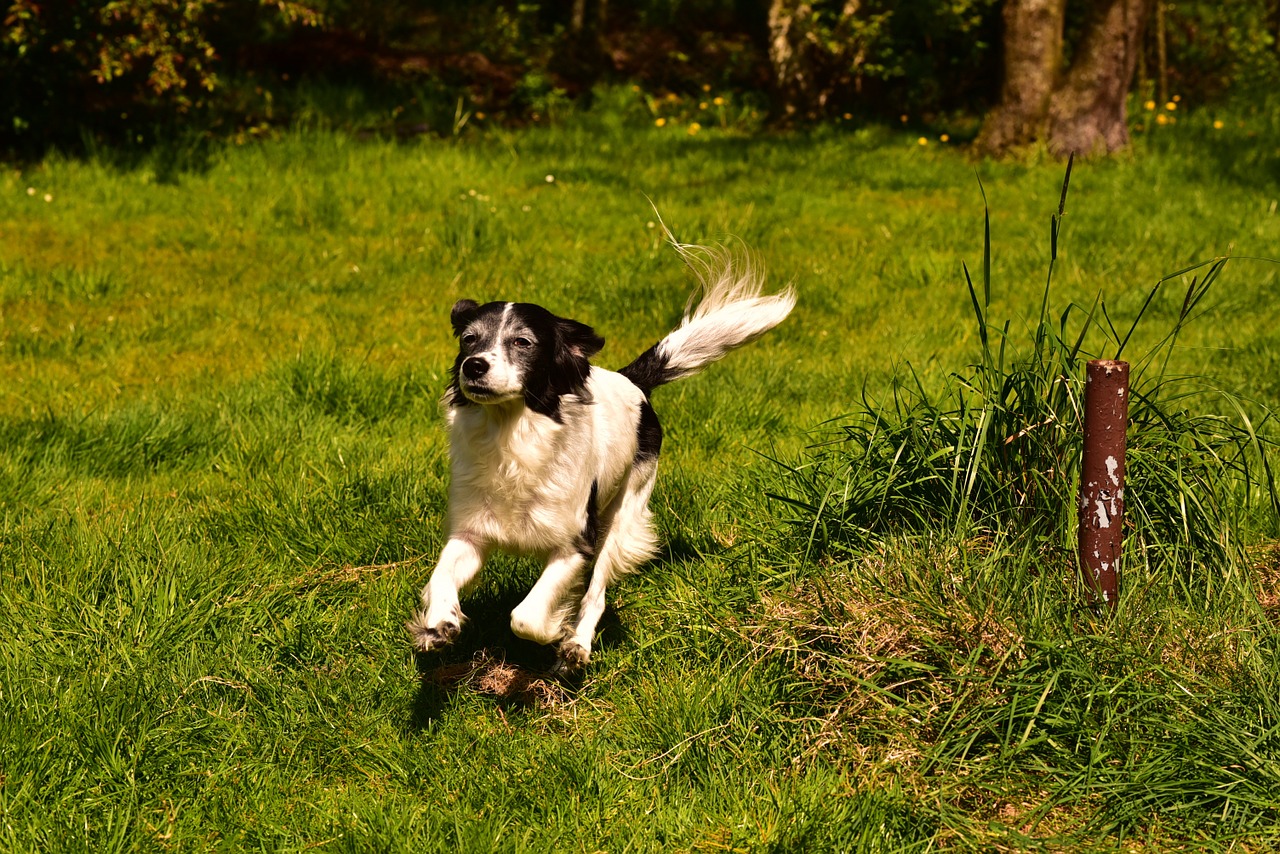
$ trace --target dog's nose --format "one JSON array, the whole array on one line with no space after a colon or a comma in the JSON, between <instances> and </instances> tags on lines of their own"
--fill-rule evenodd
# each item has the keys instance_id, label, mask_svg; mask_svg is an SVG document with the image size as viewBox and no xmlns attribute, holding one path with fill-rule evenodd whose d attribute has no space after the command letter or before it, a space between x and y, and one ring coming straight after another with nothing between
<instances>
[{"instance_id":1,"label":"dog's nose","mask_svg":"<svg viewBox=\"0 0 1280 854\"><path fill-rule=\"evenodd\" d=\"M474 380L484 376L489 371L489 363L484 359L477 356L467 358L463 363L462 368L462 373L467 379Z\"/></svg>"}]
</instances>

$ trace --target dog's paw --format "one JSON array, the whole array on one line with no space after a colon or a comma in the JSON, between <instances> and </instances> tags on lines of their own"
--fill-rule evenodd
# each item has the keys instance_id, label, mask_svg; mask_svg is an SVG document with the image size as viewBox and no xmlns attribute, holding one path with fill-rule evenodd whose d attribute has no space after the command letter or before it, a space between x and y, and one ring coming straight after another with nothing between
<instances>
[{"instance_id":1,"label":"dog's paw","mask_svg":"<svg viewBox=\"0 0 1280 854\"><path fill-rule=\"evenodd\" d=\"M421 652L429 652L440 649L450 644L457 638L461 629L460 622L455 618L451 617L433 624L429 622L425 612L419 611L406 625L414 648Z\"/></svg>"},{"instance_id":2,"label":"dog's paw","mask_svg":"<svg viewBox=\"0 0 1280 854\"><path fill-rule=\"evenodd\" d=\"M556 661L552 669L553 674L559 677L570 677L580 674L586 667L590 659L590 652L572 639L566 639L559 644Z\"/></svg>"}]
</instances>

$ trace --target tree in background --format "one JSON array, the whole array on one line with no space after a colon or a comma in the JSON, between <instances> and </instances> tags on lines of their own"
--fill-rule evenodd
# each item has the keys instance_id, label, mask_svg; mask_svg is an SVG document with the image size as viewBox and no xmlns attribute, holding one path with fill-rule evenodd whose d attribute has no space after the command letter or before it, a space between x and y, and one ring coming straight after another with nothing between
<instances>
[{"instance_id":1,"label":"tree in background","mask_svg":"<svg viewBox=\"0 0 1280 854\"><path fill-rule=\"evenodd\" d=\"M293 0L61 0L57 2L10 0L4 9L0 52L0 137L38 145L65 142L103 117L102 125L128 128L143 119L180 119L217 101L214 93L221 86L223 61L213 32L230 28L241 38L256 32L268 17L275 25L320 25L320 16L307 4Z\"/></svg>"},{"instance_id":2,"label":"tree in background","mask_svg":"<svg viewBox=\"0 0 1280 854\"><path fill-rule=\"evenodd\" d=\"M769 0L767 8L767 55L769 60L773 114L784 122L818 118L851 111L862 113L881 111L886 104L894 116L906 109L914 113L971 107L984 99L982 90L992 46L989 34L997 0Z\"/></svg>"},{"instance_id":3,"label":"tree in background","mask_svg":"<svg viewBox=\"0 0 1280 854\"><path fill-rule=\"evenodd\" d=\"M1140 53L1149 8L1149 0L1089 0L1083 30L1069 64L1064 63L1067 0L1006 0L1003 12L1004 75L1000 101L988 114L976 143L980 151L998 155L1019 147L1043 141L1055 155L1110 153L1126 146L1129 140L1126 104Z\"/></svg>"},{"instance_id":4,"label":"tree in background","mask_svg":"<svg viewBox=\"0 0 1280 854\"><path fill-rule=\"evenodd\" d=\"M768 52L772 73L775 113L788 119L820 117L832 97L841 89L856 85L866 60L866 46L869 39L873 39L885 16L860 17L862 0L843 0L838 7L825 10L806 0L770 0L767 16Z\"/></svg>"},{"instance_id":5,"label":"tree in background","mask_svg":"<svg viewBox=\"0 0 1280 854\"><path fill-rule=\"evenodd\" d=\"M600 85L635 84L646 96L633 99L634 114L652 120L652 97L680 99L714 91L785 126L849 115L860 122L901 116L927 126L943 115L960 117L949 132L983 116L979 148L996 154L1036 142L1055 152L1106 152L1127 143L1125 102L1136 86L1143 96L1180 93L1184 106L1231 98L1255 108L1280 92L1280 0L663 0L176 0L0 0L0 151L37 155L51 146L75 150L87 140L145 146L173 135L210 137L266 132L300 116L376 134L460 133L469 116L485 115L485 124L555 121L569 109L589 109Z\"/></svg>"}]
</instances>

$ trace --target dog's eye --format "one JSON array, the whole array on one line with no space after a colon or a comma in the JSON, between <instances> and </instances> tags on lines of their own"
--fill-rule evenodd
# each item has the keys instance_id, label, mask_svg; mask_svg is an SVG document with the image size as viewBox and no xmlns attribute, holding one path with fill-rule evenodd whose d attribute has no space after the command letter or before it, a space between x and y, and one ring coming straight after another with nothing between
<instances>
[{"instance_id":1,"label":"dog's eye","mask_svg":"<svg viewBox=\"0 0 1280 854\"><path fill-rule=\"evenodd\" d=\"M533 343L528 339L523 337L520 337L513 339L513 345L521 349L525 349L531 347Z\"/></svg>"},{"instance_id":2,"label":"dog's eye","mask_svg":"<svg viewBox=\"0 0 1280 854\"><path fill-rule=\"evenodd\" d=\"M470 345L475 343L479 337L474 333L466 333L461 338L461 342L465 345Z\"/></svg>"}]
</instances>

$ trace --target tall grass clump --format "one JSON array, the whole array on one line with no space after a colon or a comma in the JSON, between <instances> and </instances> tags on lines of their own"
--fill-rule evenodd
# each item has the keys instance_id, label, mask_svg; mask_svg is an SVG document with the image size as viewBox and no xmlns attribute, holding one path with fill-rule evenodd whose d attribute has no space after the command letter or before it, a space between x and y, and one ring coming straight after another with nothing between
<instances>
[{"instance_id":1,"label":"tall grass clump","mask_svg":"<svg viewBox=\"0 0 1280 854\"><path fill-rule=\"evenodd\" d=\"M783 488L773 495L792 509L792 528L802 539L806 557L853 555L890 533L945 530L960 536L1007 536L1065 556L1074 530L1081 449L1085 365L1095 358L1132 358L1127 467L1127 521L1130 544L1151 567L1225 567L1238 553L1237 524L1250 500L1261 499L1276 507L1276 491L1268 457L1275 444L1264 429L1273 413L1204 377L1174 374L1168 361L1184 328L1201 317L1200 306L1228 263L1223 256L1167 275L1155 284L1127 328L1118 328L1100 293L1090 306L1070 303L1060 310L1053 308L1053 278L1071 173L1068 163L1057 211L1051 217L1049 260L1039 311L1026 337L991 318L991 234L989 209L985 209L982 272L978 284L963 265L979 343L978 360L932 387L908 364L898 371L884 396L863 396L853 413L797 461L783 464ZM1153 333L1146 319L1150 306L1174 281L1192 275L1170 328ZM1129 354L1136 341L1149 342L1146 351L1134 359Z\"/></svg>"}]
</instances>

